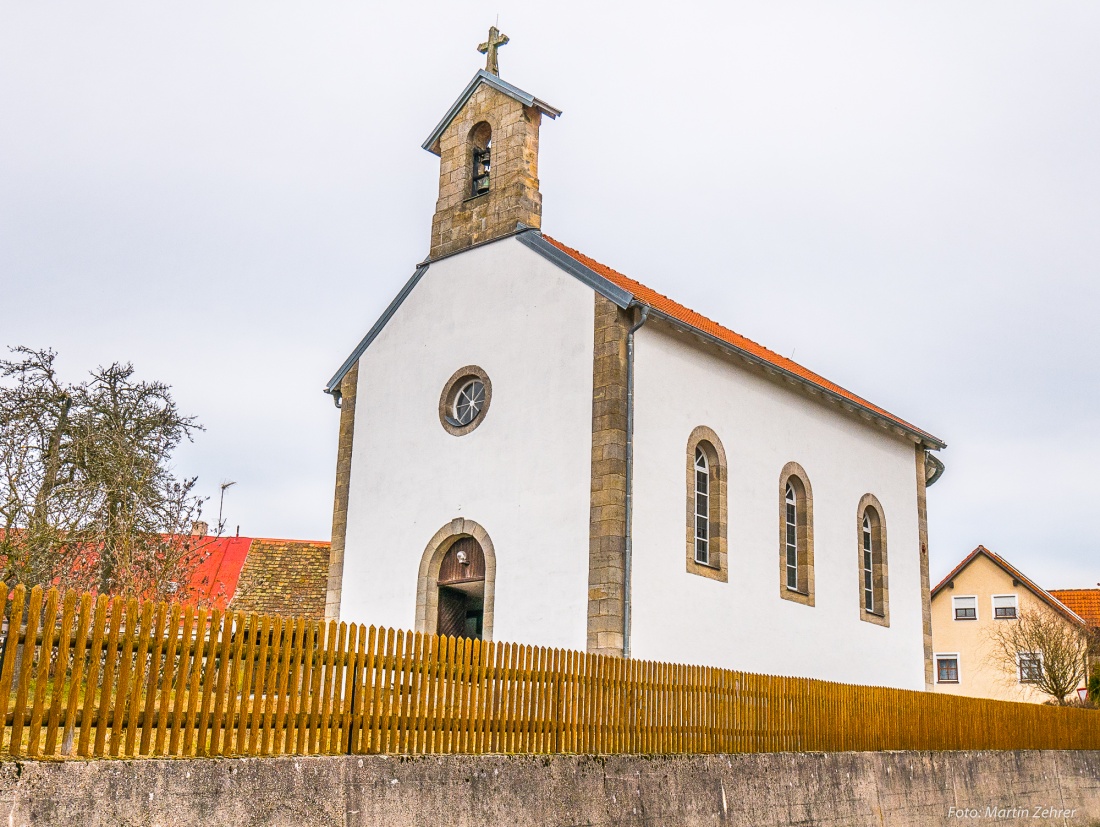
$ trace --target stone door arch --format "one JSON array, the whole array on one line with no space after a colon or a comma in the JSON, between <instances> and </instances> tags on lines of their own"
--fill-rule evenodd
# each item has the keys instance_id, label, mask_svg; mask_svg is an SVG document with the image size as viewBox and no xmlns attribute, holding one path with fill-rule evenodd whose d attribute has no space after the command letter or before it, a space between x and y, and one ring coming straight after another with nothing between
<instances>
[{"instance_id":1,"label":"stone door arch","mask_svg":"<svg viewBox=\"0 0 1100 827\"><path fill-rule=\"evenodd\" d=\"M457 623L458 595L466 595L473 611L480 611L480 640L492 640L494 613L496 565L495 549L487 533L477 522L458 517L439 530L429 542L423 553L418 575L415 631L429 634L454 633L456 626L440 630L441 602L445 622Z\"/></svg>"}]
</instances>

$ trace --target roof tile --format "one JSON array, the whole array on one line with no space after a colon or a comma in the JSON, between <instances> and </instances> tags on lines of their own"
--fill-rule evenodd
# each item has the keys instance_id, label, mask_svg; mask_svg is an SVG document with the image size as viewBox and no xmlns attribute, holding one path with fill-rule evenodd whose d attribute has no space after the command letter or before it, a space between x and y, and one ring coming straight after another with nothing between
<instances>
[{"instance_id":1,"label":"roof tile","mask_svg":"<svg viewBox=\"0 0 1100 827\"><path fill-rule=\"evenodd\" d=\"M1090 626L1100 627L1100 589L1066 589L1050 590L1050 593L1074 612L1086 620Z\"/></svg>"}]
</instances>

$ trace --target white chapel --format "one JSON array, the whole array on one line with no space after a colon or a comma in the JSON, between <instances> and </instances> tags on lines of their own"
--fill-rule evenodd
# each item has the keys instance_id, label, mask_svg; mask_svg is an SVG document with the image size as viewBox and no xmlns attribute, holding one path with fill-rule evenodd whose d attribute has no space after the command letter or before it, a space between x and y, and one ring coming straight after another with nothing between
<instances>
[{"instance_id":1,"label":"white chapel","mask_svg":"<svg viewBox=\"0 0 1100 827\"><path fill-rule=\"evenodd\" d=\"M916 689L932 684L926 489L944 469L935 455L946 443L897 416L543 233L538 173L539 129L561 111L498 77L496 49L508 39L493 29L484 45L488 68L477 72L422 145L440 160L439 188L428 254L327 385L341 412L327 613L349 621L667 661Z\"/></svg>"}]
</instances>

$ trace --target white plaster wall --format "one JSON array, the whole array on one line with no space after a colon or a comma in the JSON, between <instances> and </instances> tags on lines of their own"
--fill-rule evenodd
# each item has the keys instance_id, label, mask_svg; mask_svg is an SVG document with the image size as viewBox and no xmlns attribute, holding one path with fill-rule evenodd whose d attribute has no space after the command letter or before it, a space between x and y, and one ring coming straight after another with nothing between
<instances>
[{"instance_id":1,"label":"white plaster wall","mask_svg":"<svg viewBox=\"0 0 1100 827\"><path fill-rule=\"evenodd\" d=\"M635 479L632 652L636 658L708 664L757 672L920 689L925 687L914 444L739 366L728 357L676 338L655 321L640 329L636 340ZM686 573L685 455L688 436L696 425L710 426L722 440L729 463L729 583L723 583ZM809 608L779 596L779 475L787 461L798 461L808 474L813 494L816 605ZM890 628L861 621L855 510L863 493L876 494L885 512L888 543Z\"/></svg>"},{"instance_id":2,"label":"white plaster wall","mask_svg":"<svg viewBox=\"0 0 1100 827\"><path fill-rule=\"evenodd\" d=\"M582 649L586 643L594 302L593 291L511 238L447 258L433 265L360 360L341 613L344 620L413 629L418 570L427 542L455 516L474 520L487 530L497 554L494 639ZM483 424L467 435L455 438L442 428L438 416L439 394L453 372L470 363L485 369L492 383L492 401Z\"/></svg>"}]
</instances>

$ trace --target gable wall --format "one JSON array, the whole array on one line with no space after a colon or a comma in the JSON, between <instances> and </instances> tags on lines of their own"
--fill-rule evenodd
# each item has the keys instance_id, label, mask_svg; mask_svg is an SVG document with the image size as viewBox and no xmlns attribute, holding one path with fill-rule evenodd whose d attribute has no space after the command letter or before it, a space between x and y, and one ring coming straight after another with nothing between
<instances>
[{"instance_id":1,"label":"gable wall","mask_svg":"<svg viewBox=\"0 0 1100 827\"><path fill-rule=\"evenodd\" d=\"M584 649L586 641L591 451L594 304L592 291L511 238L435 262L360 360L344 562L342 619L409 629L414 627L418 573L425 547L441 527L459 517L476 522L487 532L497 556L493 639ZM462 437L451 436L439 423L438 406L443 385L456 370L467 365L481 366L492 381L492 402L481 426Z\"/></svg>"},{"instance_id":2,"label":"gable wall","mask_svg":"<svg viewBox=\"0 0 1100 827\"><path fill-rule=\"evenodd\" d=\"M915 446L748 369L717 351L686 340L653 320L636 334L632 651L637 658L705 663L759 672L924 689L925 669ZM728 583L688 573L685 567L686 521L685 458L689 436L698 425L712 428L722 442L728 461ZM798 462L808 475L813 497L815 605L805 605L780 598L779 493L781 471L788 462ZM890 627L861 621L857 508L862 495L873 493L886 511Z\"/></svg>"},{"instance_id":3,"label":"gable wall","mask_svg":"<svg viewBox=\"0 0 1100 827\"><path fill-rule=\"evenodd\" d=\"M1013 622L993 619L992 595L1017 594L1019 612L1037 609L1046 610L1047 606L1023 585L1013 586L1012 577L986 557L980 554L953 579L954 588L947 586L940 590L932 601L933 645L935 653L959 654L959 684L936 684L935 689L940 692L1015 701L1043 702L1049 698L1028 685L1019 683L1017 673L1008 671L993 652L988 636L995 624ZM954 596L977 596L977 620L954 620L953 601Z\"/></svg>"}]
</instances>

